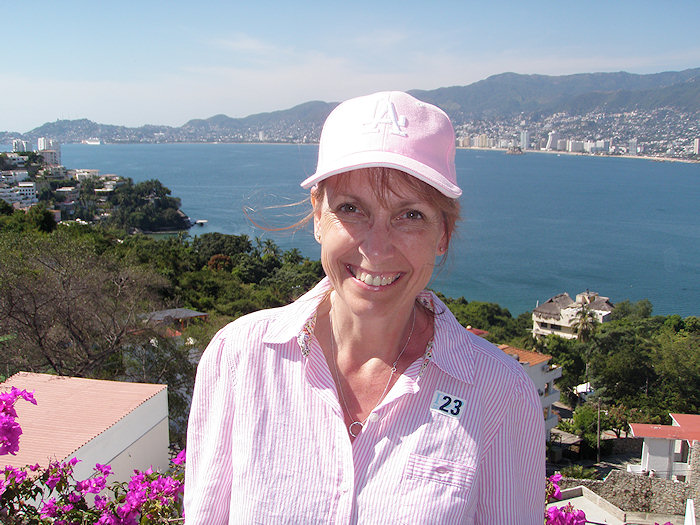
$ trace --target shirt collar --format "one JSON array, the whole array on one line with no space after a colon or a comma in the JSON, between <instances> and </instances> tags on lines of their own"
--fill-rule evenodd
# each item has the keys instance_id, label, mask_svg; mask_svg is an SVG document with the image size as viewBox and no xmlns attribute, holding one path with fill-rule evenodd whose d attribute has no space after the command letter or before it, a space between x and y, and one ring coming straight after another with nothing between
<instances>
[{"instance_id":1,"label":"shirt collar","mask_svg":"<svg viewBox=\"0 0 700 525\"><path fill-rule=\"evenodd\" d=\"M425 304L424 300L426 296L430 299L435 317L434 342L432 350L432 362L444 372L465 383L474 383L474 340L475 336L462 327L447 307L437 297L433 292L423 291L418 298Z\"/></svg>"},{"instance_id":2,"label":"shirt collar","mask_svg":"<svg viewBox=\"0 0 700 525\"><path fill-rule=\"evenodd\" d=\"M463 328L445 305L437 297L432 291L424 290L417 296L420 302L435 313L435 330L431 361L444 372L463 382L472 383L474 376L473 363L474 343L472 339L473 335ZM264 342L271 344L284 344L296 339L304 356L308 355L309 341L314 329L318 307L332 289L329 279L325 277L315 287L287 307L285 314L278 317L271 323L264 337Z\"/></svg>"},{"instance_id":3,"label":"shirt collar","mask_svg":"<svg viewBox=\"0 0 700 525\"><path fill-rule=\"evenodd\" d=\"M318 306L332 289L329 279L325 276L315 287L291 304L285 307L285 313L277 318L270 324L262 342L273 344L284 344L293 339L301 339L305 332L313 332ZM305 350L302 346L302 352L306 355Z\"/></svg>"}]
</instances>

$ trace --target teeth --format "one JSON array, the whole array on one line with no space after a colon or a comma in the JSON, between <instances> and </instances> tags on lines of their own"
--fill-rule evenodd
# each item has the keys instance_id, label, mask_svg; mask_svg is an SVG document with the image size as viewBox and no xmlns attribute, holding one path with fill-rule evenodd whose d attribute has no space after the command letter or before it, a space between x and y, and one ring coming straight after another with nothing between
<instances>
[{"instance_id":1,"label":"teeth","mask_svg":"<svg viewBox=\"0 0 700 525\"><path fill-rule=\"evenodd\" d=\"M385 286L390 284L394 282L398 277L398 275L389 277L385 276L376 275L372 275L365 272L361 272L356 275L357 279L363 282L368 285L373 286Z\"/></svg>"}]
</instances>

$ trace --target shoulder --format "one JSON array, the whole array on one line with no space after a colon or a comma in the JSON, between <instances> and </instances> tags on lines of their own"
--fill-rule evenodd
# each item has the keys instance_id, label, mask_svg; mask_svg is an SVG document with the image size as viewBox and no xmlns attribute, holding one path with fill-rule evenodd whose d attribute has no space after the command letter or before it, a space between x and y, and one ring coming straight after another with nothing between
<instances>
[{"instance_id":1,"label":"shoulder","mask_svg":"<svg viewBox=\"0 0 700 525\"><path fill-rule=\"evenodd\" d=\"M307 323L314 318L318 305L326 293L327 284L324 280L306 294L290 304L280 307L253 312L245 315L231 322L221 329L212 339L203 355L202 360L221 360L228 361L230 366L234 367L243 355L247 355L266 346L272 346L289 343L296 340L302 332Z\"/></svg>"},{"instance_id":2,"label":"shoulder","mask_svg":"<svg viewBox=\"0 0 700 525\"><path fill-rule=\"evenodd\" d=\"M434 360L437 366L457 379L475 387L484 395L493 399L511 399L516 396L530 396L536 389L520 362L489 341L470 332L460 324L446 306L435 297L434 302L436 315L435 319Z\"/></svg>"}]
</instances>

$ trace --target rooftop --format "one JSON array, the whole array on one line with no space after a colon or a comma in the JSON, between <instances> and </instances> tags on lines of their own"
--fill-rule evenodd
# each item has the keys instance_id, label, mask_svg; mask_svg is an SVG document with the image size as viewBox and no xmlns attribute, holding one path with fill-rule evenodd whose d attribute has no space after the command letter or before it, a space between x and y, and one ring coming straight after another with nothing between
<instances>
[{"instance_id":1,"label":"rooftop","mask_svg":"<svg viewBox=\"0 0 700 525\"><path fill-rule=\"evenodd\" d=\"M670 414L676 425L660 425L636 423L631 423L630 427L634 436L635 437L654 438L676 440L686 440L691 442L695 440L700 440L700 415L680 414Z\"/></svg>"},{"instance_id":2,"label":"rooftop","mask_svg":"<svg viewBox=\"0 0 700 525\"><path fill-rule=\"evenodd\" d=\"M550 355L521 349L504 344L500 344L499 348L508 354L516 358L519 362L525 364L526 362L529 366L533 366L547 362L553 357Z\"/></svg>"},{"instance_id":3,"label":"rooftop","mask_svg":"<svg viewBox=\"0 0 700 525\"><path fill-rule=\"evenodd\" d=\"M18 415L17 421L23 430L20 440L20 448L16 456L5 456L5 462L17 466L38 464L46 466L50 460L63 461L91 440L108 429L147 400L168 387L162 385L98 380L23 372L19 372L0 385L0 390L9 390L13 386L33 393L38 405L18 400L16 407Z\"/></svg>"}]
</instances>

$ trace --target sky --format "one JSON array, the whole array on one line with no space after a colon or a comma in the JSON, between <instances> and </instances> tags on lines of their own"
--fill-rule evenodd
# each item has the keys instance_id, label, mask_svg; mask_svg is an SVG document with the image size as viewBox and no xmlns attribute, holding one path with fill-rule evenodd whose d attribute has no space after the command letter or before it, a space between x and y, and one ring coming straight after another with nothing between
<instances>
[{"instance_id":1,"label":"sky","mask_svg":"<svg viewBox=\"0 0 700 525\"><path fill-rule=\"evenodd\" d=\"M223 114L234 117L285 109L313 100L333 102L382 90L430 89L469 84L503 72L551 75L622 71L643 74L700 67L700 4L697 0L661 2L641 0L530 2L439 1L298 1L236 0L104 1L43 0L23 3L0 1L4 21L0 35L4 57L0 75L0 130L24 133L49 121L86 118L99 123L136 127L148 124L181 126L189 120Z\"/></svg>"}]
</instances>

